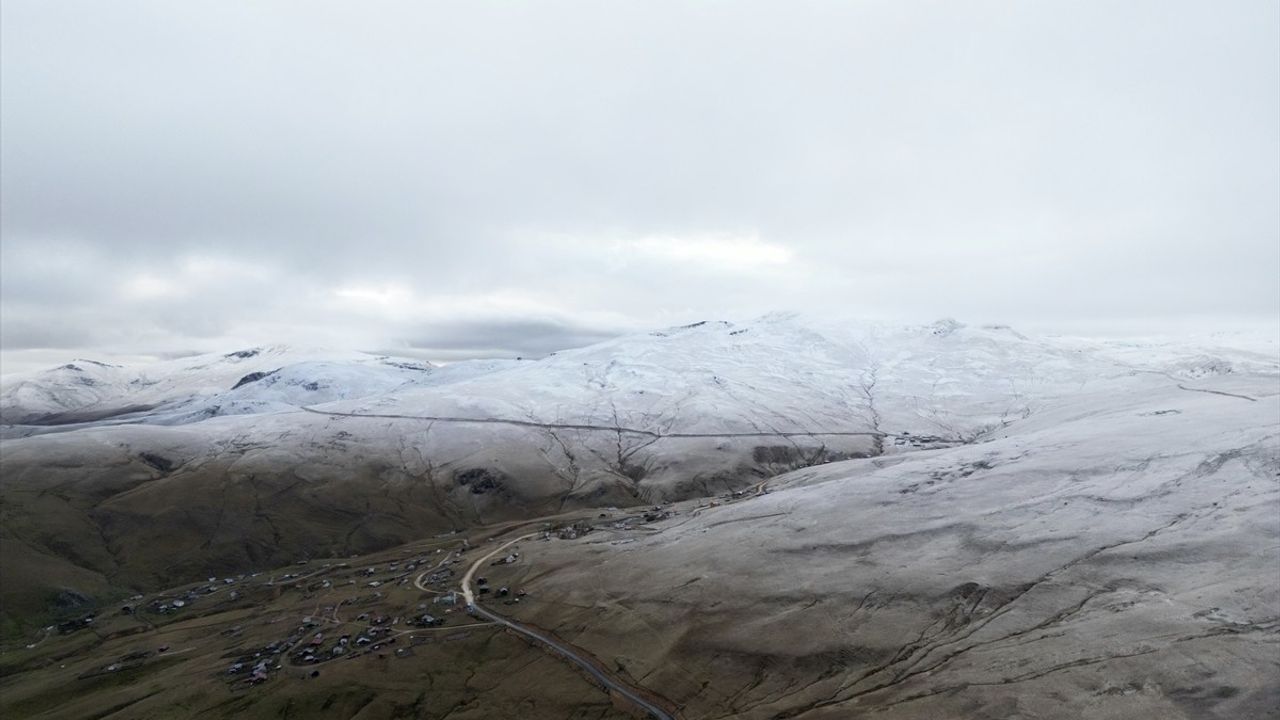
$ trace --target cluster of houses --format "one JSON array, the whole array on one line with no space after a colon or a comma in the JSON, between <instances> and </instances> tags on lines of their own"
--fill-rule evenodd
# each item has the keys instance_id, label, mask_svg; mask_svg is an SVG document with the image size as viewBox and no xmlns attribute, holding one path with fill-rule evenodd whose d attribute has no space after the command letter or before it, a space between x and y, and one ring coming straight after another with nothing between
<instances>
[{"instance_id":1,"label":"cluster of houses","mask_svg":"<svg viewBox=\"0 0 1280 720\"><path fill-rule=\"evenodd\" d=\"M369 627L355 634L346 633L333 638L327 638L323 632L315 632L310 639L295 650L291 656L293 664L317 664L342 657L354 658L364 651L377 652L397 643L397 637L393 628L401 623L401 618L378 614L363 613L355 619L360 622L369 622ZM406 621L404 625L413 625L421 627L441 626L444 621L426 613L416 618ZM397 657L404 657L404 653L397 653Z\"/></svg>"},{"instance_id":2,"label":"cluster of houses","mask_svg":"<svg viewBox=\"0 0 1280 720\"><path fill-rule=\"evenodd\" d=\"M233 676L247 674L245 682L250 685L256 685L266 681L269 677L269 669L270 661L267 659L262 659L251 665L245 662L236 662L232 664L228 670L228 674ZM277 663L273 668L279 670L282 666Z\"/></svg>"},{"instance_id":3,"label":"cluster of houses","mask_svg":"<svg viewBox=\"0 0 1280 720\"><path fill-rule=\"evenodd\" d=\"M908 447L918 449L932 449L940 447L948 447L956 444L956 439L933 435L913 434L907 431L903 431L899 435L892 436L892 445L900 447Z\"/></svg>"},{"instance_id":4,"label":"cluster of houses","mask_svg":"<svg viewBox=\"0 0 1280 720\"><path fill-rule=\"evenodd\" d=\"M69 634L88 627L94 623L95 619L94 615L90 614L78 618L65 621L58 624L57 629L60 634Z\"/></svg>"},{"instance_id":5,"label":"cluster of houses","mask_svg":"<svg viewBox=\"0 0 1280 720\"><path fill-rule=\"evenodd\" d=\"M327 642L323 633L316 633L312 639L292 656L294 664L316 664L346 656L350 658L358 656L360 650L368 649L372 651L379 651L386 645L396 644L396 637L388 637L384 640L378 640L379 635L387 634L375 628L358 634L354 637L350 634L343 634L330 643Z\"/></svg>"},{"instance_id":6,"label":"cluster of houses","mask_svg":"<svg viewBox=\"0 0 1280 720\"><path fill-rule=\"evenodd\" d=\"M374 612L360 613L355 622L367 624L354 632L326 636L325 619L307 617L285 637L244 655L232 656L224 675L235 689L264 683L287 662L296 665L314 665L342 657L349 658L394 647L396 657L407 657L413 654L408 646L438 639L432 633L416 636L396 631L395 626L403 624L404 628L436 628L445 625L444 615L453 612L461 601L457 592L443 590L457 579L453 566L461 562L460 553L450 553L424 580L442 591L431 600L418 604L416 613L411 611L402 618ZM425 554L354 570L344 563L326 569L350 568L345 577L336 577L323 572L292 572L262 580L261 586L274 586L277 596L286 584L303 590L305 596L340 585L362 585L373 588L411 583L414 571L428 569L436 560ZM119 609L123 615L133 615L147 612L160 615L176 613L218 592L219 599L239 600L257 572L230 577L209 577L206 583L183 590L173 591L148 599L136 594ZM343 605L370 605L384 600L384 592L375 590L360 597L342 599L324 609L337 621L337 608ZM143 662L152 652L138 651L94 672L113 672ZM93 625L96 618L91 614L62 622L55 628L65 635ZM238 637L243 629L239 625L219 632L224 637ZM513 552L493 564L513 564L520 555ZM591 527L579 524L569 529L584 535ZM499 588L495 596L508 597L510 589ZM168 651L168 646L162 646L158 652ZM490 592L486 582L482 592ZM463 636L448 636L445 641Z\"/></svg>"},{"instance_id":7,"label":"cluster of houses","mask_svg":"<svg viewBox=\"0 0 1280 720\"><path fill-rule=\"evenodd\" d=\"M501 597L505 598L511 596L511 598L506 604L518 603L523 596L524 598L527 594L524 590L519 591L512 597L509 586L500 586L495 593L489 584L487 578L483 577L476 577L477 592L481 594L488 594L492 592L495 597Z\"/></svg>"},{"instance_id":8,"label":"cluster of houses","mask_svg":"<svg viewBox=\"0 0 1280 720\"><path fill-rule=\"evenodd\" d=\"M564 540L574 540L591 532L595 528L590 524L583 521L578 521L571 524L554 527L542 533L542 540L548 540L553 537ZM668 519L676 514L670 507L654 506L644 511L642 518L643 522L650 523ZM637 519L633 517L625 517L616 521L612 525L613 529L624 530L631 529L632 523ZM512 562L517 558L519 554L511 554L506 560L493 563L498 565L505 561ZM601 513L598 518L606 520L612 516L610 513Z\"/></svg>"},{"instance_id":9,"label":"cluster of houses","mask_svg":"<svg viewBox=\"0 0 1280 720\"><path fill-rule=\"evenodd\" d=\"M513 564L519 559L519 552L512 552L504 557L493 561L489 564L492 566Z\"/></svg>"},{"instance_id":10,"label":"cluster of houses","mask_svg":"<svg viewBox=\"0 0 1280 720\"><path fill-rule=\"evenodd\" d=\"M426 584L433 585L439 585L448 582L455 574L454 570L449 567L445 567L428 574L424 580Z\"/></svg>"},{"instance_id":11,"label":"cluster of houses","mask_svg":"<svg viewBox=\"0 0 1280 720\"><path fill-rule=\"evenodd\" d=\"M591 532L594 528L586 522L579 521L571 524L558 527L543 533L542 538L548 539L553 536L563 540L574 540Z\"/></svg>"},{"instance_id":12,"label":"cluster of houses","mask_svg":"<svg viewBox=\"0 0 1280 720\"><path fill-rule=\"evenodd\" d=\"M658 506L654 506L645 512L643 516L644 522L655 522L667 519L672 517L673 513L670 509L666 509Z\"/></svg>"},{"instance_id":13,"label":"cluster of houses","mask_svg":"<svg viewBox=\"0 0 1280 720\"><path fill-rule=\"evenodd\" d=\"M175 596L164 596L153 598L144 608L152 614L169 614L179 611L201 599L237 583L237 578L224 578L220 580L211 576L205 585L195 587ZM144 596L136 595L127 603L121 606L120 614L131 615L136 614L138 607L138 601L142 600ZM232 602L240 599L241 595L240 591L236 589L230 589L225 597ZM238 579L242 580L252 576L243 575Z\"/></svg>"},{"instance_id":14,"label":"cluster of houses","mask_svg":"<svg viewBox=\"0 0 1280 720\"><path fill-rule=\"evenodd\" d=\"M269 678L270 672L282 668L279 662L273 663L272 659L287 653L291 663L297 665L316 665L343 657L351 659L367 652L377 652L398 642L394 628L402 619L384 614L365 612L356 617L356 622L368 623L367 627L355 633L328 636L321 628L318 619L308 616L290 637L267 646L251 656L239 658L226 670L229 675L244 678L247 684L257 684ZM409 574L428 561L426 556L387 563L385 567L373 565L354 571L354 578L336 584L362 584L373 589L392 583L406 584L410 579ZM427 604L419 605L420 614L405 621L405 625L421 627L435 627L443 624L443 619L424 612ZM375 590L367 595L341 600L338 605L358 605L378 602L384 598L383 592ZM452 569L444 568L431 574L429 581L439 583L447 582L454 574ZM337 581L323 578L307 590L330 589ZM291 580L301 575L290 573L273 580ZM437 597L436 601L452 605L440 598L453 598L453 593ZM326 606L325 612L334 612L336 606ZM397 658L412 654L396 652Z\"/></svg>"},{"instance_id":15,"label":"cluster of houses","mask_svg":"<svg viewBox=\"0 0 1280 720\"><path fill-rule=\"evenodd\" d=\"M308 617L301 626L295 629L289 637L271 643L248 655L239 657L227 668L227 675L231 677L233 682L242 682L246 685L257 685L269 679L271 670L279 671L283 667L279 657L286 653L304 637L308 627L315 627ZM234 637L240 634L241 628L237 626L223 631L222 635Z\"/></svg>"},{"instance_id":16,"label":"cluster of houses","mask_svg":"<svg viewBox=\"0 0 1280 720\"><path fill-rule=\"evenodd\" d=\"M149 650L137 650L124 655L106 666L93 669L77 675L77 679L88 679L102 675L130 669L140 666L153 655ZM162 647L159 652L164 652L168 647Z\"/></svg>"}]
</instances>

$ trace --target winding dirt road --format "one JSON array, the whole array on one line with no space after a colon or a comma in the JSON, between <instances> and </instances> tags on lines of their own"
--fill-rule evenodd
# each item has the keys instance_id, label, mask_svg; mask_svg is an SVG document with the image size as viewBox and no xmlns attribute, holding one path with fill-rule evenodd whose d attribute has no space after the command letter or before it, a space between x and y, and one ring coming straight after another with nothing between
<instances>
[{"instance_id":1,"label":"winding dirt road","mask_svg":"<svg viewBox=\"0 0 1280 720\"><path fill-rule=\"evenodd\" d=\"M461 587L468 611L472 614L503 626L522 636L544 645L587 673L605 688L619 695L645 711L649 716L658 720L677 720L677 716L647 699L637 690L612 676L594 660L587 657L549 634L492 612L476 603L472 582L476 571L494 556L519 542L538 536L540 531L523 535L500 545L474 562L463 577Z\"/></svg>"}]
</instances>

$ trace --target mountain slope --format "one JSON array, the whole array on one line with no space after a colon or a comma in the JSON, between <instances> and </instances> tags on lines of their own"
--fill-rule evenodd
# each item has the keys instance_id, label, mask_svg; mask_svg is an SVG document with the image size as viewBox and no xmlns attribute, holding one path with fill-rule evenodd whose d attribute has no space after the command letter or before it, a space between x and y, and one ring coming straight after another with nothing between
<instances>
[{"instance_id":1,"label":"mountain slope","mask_svg":"<svg viewBox=\"0 0 1280 720\"><path fill-rule=\"evenodd\" d=\"M1189 718L1274 716L1280 677L1275 661L1280 632L1280 390L1273 376L1212 378L1195 392L1172 385L1119 392L1083 393L977 444L800 470L771 480L768 494L684 513L645 532L606 532L579 542L525 546L522 567L491 572L490 583L524 587L541 601L510 609L517 617L611 660L682 708L687 717L790 718L884 717Z\"/></svg>"},{"instance_id":2,"label":"mountain slope","mask_svg":"<svg viewBox=\"0 0 1280 720\"><path fill-rule=\"evenodd\" d=\"M271 348L175 361L135 369L82 364L7 384L2 394L6 417L26 420L6 427L0 450L5 476L0 492L0 556L6 568L27 568L5 582L5 611L10 619L33 616L64 598L95 597L314 555L365 552L439 532L580 508L648 504L741 490L787 470L835 461L984 442L1009 428L1032 427L1058 410L1117 394L1194 390L1195 383L1277 378L1276 361L1258 353L1165 347L1144 368L1133 365L1135 351L1104 344L1033 339L1003 327L975 328L948 321L922 326L820 325L789 316L771 316L746 324L704 323L618 339L534 361L472 362L437 368L389 358Z\"/></svg>"}]
</instances>

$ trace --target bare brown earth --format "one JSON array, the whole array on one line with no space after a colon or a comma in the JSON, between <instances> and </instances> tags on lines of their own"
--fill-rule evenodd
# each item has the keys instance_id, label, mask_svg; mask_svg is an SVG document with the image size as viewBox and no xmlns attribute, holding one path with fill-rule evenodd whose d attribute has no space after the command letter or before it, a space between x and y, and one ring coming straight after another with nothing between
<instances>
[{"instance_id":1,"label":"bare brown earth","mask_svg":"<svg viewBox=\"0 0 1280 720\"><path fill-rule=\"evenodd\" d=\"M360 558L317 560L250 577L186 585L125 602L133 611L105 607L89 626L68 632L42 630L0 652L0 716L30 718L313 718L479 718L508 717L600 719L633 717L625 703L617 703L587 678L548 653L491 623L471 619L462 608L430 602L456 584L467 557L465 536L455 535ZM317 632L323 635L319 662L300 659ZM440 626L418 627L409 623L428 611L444 621ZM256 685L249 680L253 665L267 659L266 679ZM385 629L375 641L363 645L358 639L372 628ZM181 609L159 612L156 605L186 598ZM330 652L345 634L349 651L335 657ZM421 577L425 591L414 586Z\"/></svg>"},{"instance_id":2,"label":"bare brown earth","mask_svg":"<svg viewBox=\"0 0 1280 720\"><path fill-rule=\"evenodd\" d=\"M285 438L262 439L247 430L242 418L229 418L215 429L124 426L7 441L0 459L4 479L0 487L0 634L24 633L91 605L209 575L265 567L313 557L369 553L442 532L547 515L575 508L625 506L725 492L802 465L875 451L872 437L776 439L760 438L619 438L590 432L563 439L582 456L567 462L560 444L534 428L448 429L466 438L464 443L429 423L406 419L328 417L322 414L297 413Z\"/></svg>"}]
</instances>

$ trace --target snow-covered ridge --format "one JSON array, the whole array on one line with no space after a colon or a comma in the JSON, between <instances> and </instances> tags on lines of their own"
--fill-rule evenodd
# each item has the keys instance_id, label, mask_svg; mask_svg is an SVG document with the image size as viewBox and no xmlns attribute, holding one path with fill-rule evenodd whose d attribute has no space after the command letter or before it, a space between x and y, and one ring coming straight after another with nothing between
<instances>
[{"instance_id":1,"label":"snow-covered ridge","mask_svg":"<svg viewBox=\"0 0 1280 720\"><path fill-rule=\"evenodd\" d=\"M318 406L341 413L411 416L456 416L556 422L628 424L671 432L699 433L867 431L968 438L1028 416L1055 399L1143 372L1185 382L1238 373L1280 374L1280 361L1271 353L1214 346L1203 341L1039 339L1000 325L974 327L949 319L918 326L810 322L793 315L773 314L748 323L709 321L618 338L588 347L560 352L538 361L476 360L439 367L413 359L273 346L126 367L86 359L7 380L0 392L0 415L5 423L59 426L105 423L189 424L221 416L278 413Z\"/></svg>"},{"instance_id":2,"label":"snow-covered ridge","mask_svg":"<svg viewBox=\"0 0 1280 720\"><path fill-rule=\"evenodd\" d=\"M315 351L276 346L181 358L128 367L89 360L78 360L52 369L7 378L0 393L0 414L6 423L54 424L101 421L128 415L135 420L158 422L189 422L221 414L269 412L310 402L326 402L351 396L387 391L401 384L417 382L432 374L437 368L421 361L351 352Z\"/></svg>"},{"instance_id":3,"label":"snow-covered ridge","mask_svg":"<svg viewBox=\"0 0 1280 720\"><path fill-rule=\"evenodd\" d=\"M246 567L308 551L347 555L463 527L555 514L574 508L647 504L741 492L786 471L858 458L858 468L890 467L925 450L981 447L1033 435L1053 447L1059 425L1089 428L1108 411L1122 430L1131 422L1201 423L1192 433L1217 432L1192 407L1212 407L1250 423L1280 395L1280 361L1265 352L1195 343L1038 338L1006 327L975 327L952 321L905 327L856 323L819 323L777 314L746 323L709 322L623 337L531 361L472 361L439 367L368 354L264 348L125 367L81 361L6 382L0 396L6 483L0 489L25 562L38 569L57 557L65 573L81 573L88 555L102 587L143 584L159 578L200 577L211 567ZM49 590L44 570L29 577L29 599ZM1103 454L1115 440L1101 431L1092 437ZM49 486L71 500L46 503Z\"/></svg>"}]
</instances>

